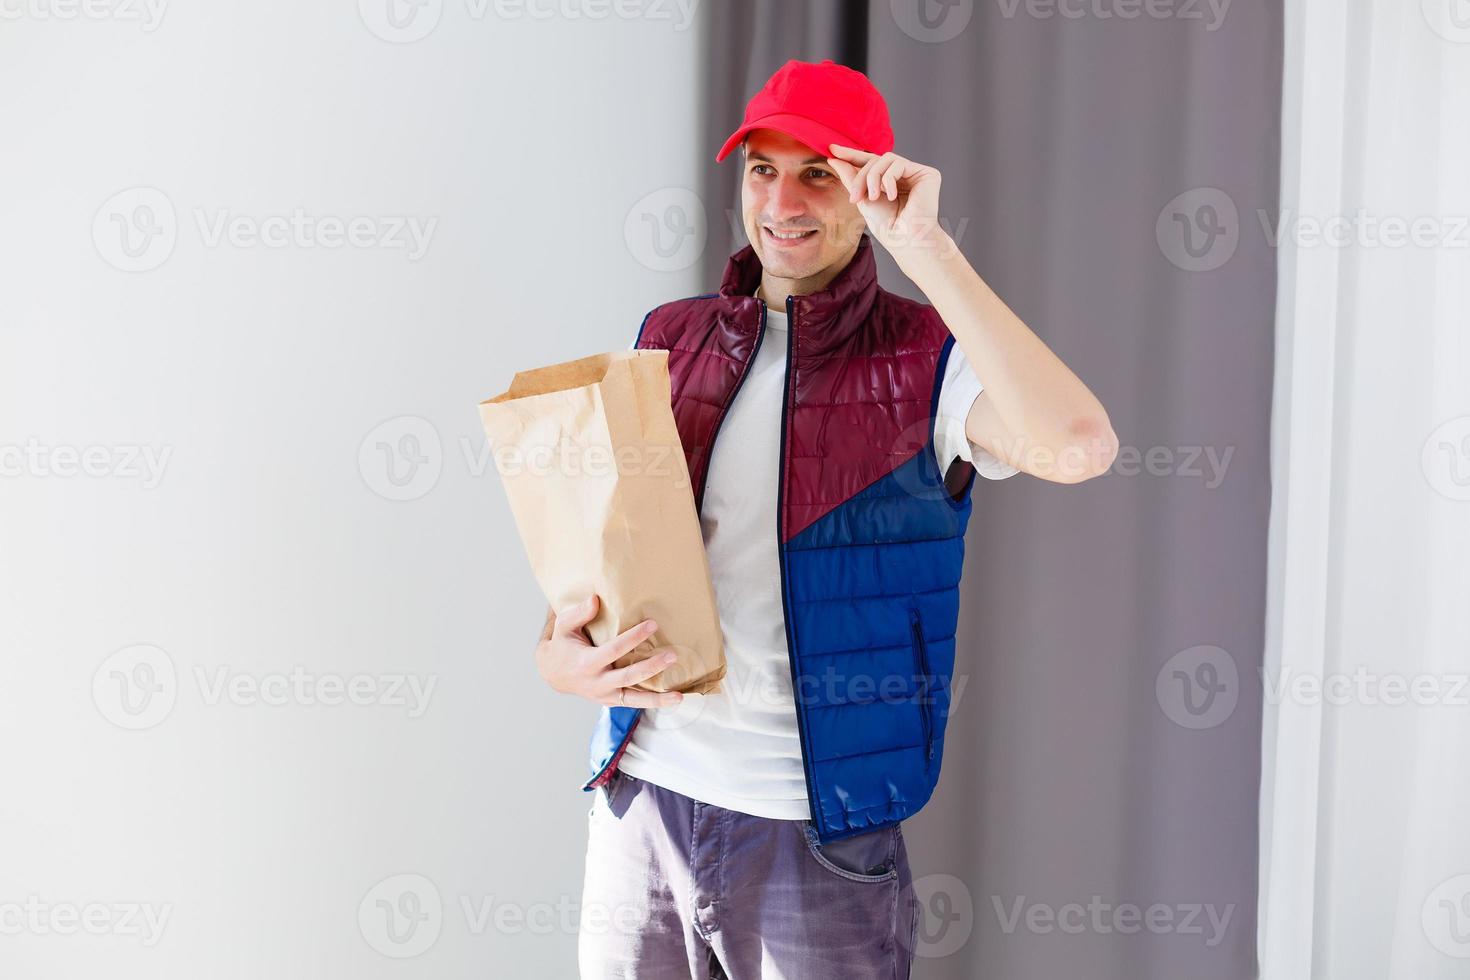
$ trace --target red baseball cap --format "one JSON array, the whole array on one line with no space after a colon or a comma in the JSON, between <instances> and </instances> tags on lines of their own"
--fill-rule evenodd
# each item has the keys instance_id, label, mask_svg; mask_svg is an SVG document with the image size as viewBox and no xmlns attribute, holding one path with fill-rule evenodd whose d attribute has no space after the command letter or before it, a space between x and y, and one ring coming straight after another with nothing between
<instances>
[{"instance_id":1,"label":"red baseball cap","mask_svg":"<svg viewBox=\"0 0 1470 980\"><path fill-rule=\"evenodd\" d=\"M828 60L817 63L790 60L777 70L746 106L743 123L726 141L714 159L721 162L753 129L768 128L788 134L824 156L831 156L830 144L835 143L879 154L893 150L894 142L887 106L880 92L863 73Z\"/></svg>"}]
</instances>

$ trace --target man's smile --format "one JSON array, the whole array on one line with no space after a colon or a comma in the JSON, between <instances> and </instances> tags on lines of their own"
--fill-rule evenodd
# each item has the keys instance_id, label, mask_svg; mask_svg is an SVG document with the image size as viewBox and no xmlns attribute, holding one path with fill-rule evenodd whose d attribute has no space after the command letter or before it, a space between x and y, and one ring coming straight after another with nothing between
<instances>
[{"instance_id":1,"label":"man's smile","mask_svg":"<svg viewBox=\"0 0 1470 980\"><path fill-rule=\"evenodd\" d=\"M769 226L762 225L762 230L766 241L777 248L790 248L805 243L814 238L817 233L818 229L776 230Z\"/></svg>"}]
</instances>

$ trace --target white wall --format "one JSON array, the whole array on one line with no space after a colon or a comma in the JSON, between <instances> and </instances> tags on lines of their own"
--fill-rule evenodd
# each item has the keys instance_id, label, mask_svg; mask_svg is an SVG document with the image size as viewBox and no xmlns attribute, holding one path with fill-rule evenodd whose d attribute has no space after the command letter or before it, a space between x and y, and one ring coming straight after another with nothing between
<instances>
[{"instance_id":1,"label":"white wall","mask_svg":"<svg viewBox=\"0 0 1470 980\"><path fill-rule=\"evenodd\" d=\"M572 976L585 835L585 750L596 706L556 696L539 682L530 654L544 616L480 430L476 401L503 390L515 370L627 346L649 306L706 289L690 268L698 242L667 262L624 234L625 218L644 195L689 184L705 147L692 146L700 23L674 2L654 5L640 17L600 16L594 3L489 5L477 0L230 3L146 7L118 0L4 0L0 51L0 643L0 975L8 977L395 977ZM318 683L433 683L426 707L303 703L332 688L284 689L284 705L214 685L269 683L299 668ZM426 876L444 905L404 947L383 936L378 882L404 872ZM363 218L370 244L326 246L334 228L288 233L282 247L212 235L220 218L270 233L297 209L312 220ZM413 435L427 461L402 488L390 482L384 450L410 449ZM429 232L421 255L377 242L400 216ZM127 256L118 220L161 230ZM159 938L124 905L168 915ZM409 951L437 933L437 940L410 963L374 950ZM396 34L383 18L389 2L411 22ZM91 936L68 916L93 916Z\"/></svg>"}]
</instances>

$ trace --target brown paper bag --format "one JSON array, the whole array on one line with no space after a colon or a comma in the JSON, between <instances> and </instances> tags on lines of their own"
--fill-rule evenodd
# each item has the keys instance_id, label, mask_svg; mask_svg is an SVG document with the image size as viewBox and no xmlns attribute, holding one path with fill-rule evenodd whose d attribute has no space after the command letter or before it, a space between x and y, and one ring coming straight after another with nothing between
<instances>
[{"instance_id":1,"label":"brown paper bag","mask_svg":"<svg viewBox=\"0 0 1470 980\"><path fill-rule=\"evenodd\" d=\"M726 666L717 608L684 454L672 410L666 350L630 350L597 355L516 374L508 391L479 404L482 421L535 577L552 608L558 610L596 593L601 599L599 614L585 627L594 644L602 644L648 617L658 622L656 633L614 664L621 667L647 659L656 647L674 647L679 660L636 688L656 692L719 693Z\"/></svg>"}]
</instances>

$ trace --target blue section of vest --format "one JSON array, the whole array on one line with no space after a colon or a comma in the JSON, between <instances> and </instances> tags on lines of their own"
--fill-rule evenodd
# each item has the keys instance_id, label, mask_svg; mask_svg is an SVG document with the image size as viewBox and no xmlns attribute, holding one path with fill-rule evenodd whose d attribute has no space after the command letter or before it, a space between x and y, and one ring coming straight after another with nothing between
<instances>
[{"instance_id":1,"label":"blue section of vest","mask_svg":"<svg viewBox=\"0 0 1470 980\"><path fill-rule=\"evenodd\" d=\"M805 723L815 794L811 802L814 826L824 842L873 830L911 817L928 801L937 782L949 705L965 531L971 510L968 484L957 503L944 490L931 447L926 447L902 466L831 511L787 544L797 709Z\"/></svg>"}]
</instances>

